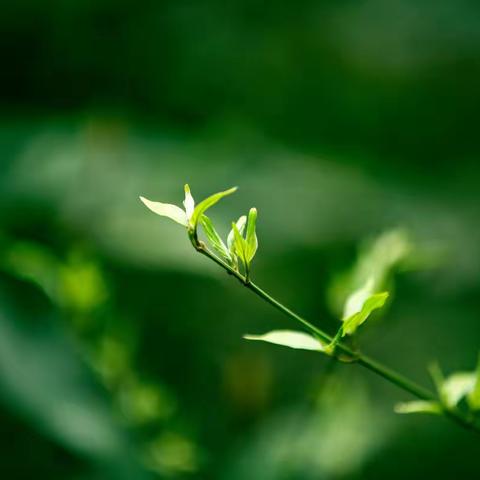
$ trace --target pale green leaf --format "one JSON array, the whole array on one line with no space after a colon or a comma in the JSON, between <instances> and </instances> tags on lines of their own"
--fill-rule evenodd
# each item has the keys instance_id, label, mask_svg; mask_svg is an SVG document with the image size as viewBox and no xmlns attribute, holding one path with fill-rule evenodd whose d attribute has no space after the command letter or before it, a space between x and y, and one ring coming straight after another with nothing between
<instances>
[{"instance_id":1,"label":"pale green leaf","mask_svg":"<svg viewBox=\"0 0 480 480\"><path fill-rule=\"evenodd\" d=\"M475 399L472 405L472 398L476 395L476 391L478 378L478 372L456 372L445 378L437 362L429 366L429 370L434 382L441 400L444 405L449 408L454 408L465 396L470 407L470 408L474 409Z\"/></svg>"},{"instance_id":2,"label":"pale green leaf","mask_svg":"<svg viewBox=\"0 0 480 480\"><path fill-rule=\"evenodd\" d=\"M244 338L248 340L262 341L292 348L317 351L324 351L324 345L316 338L306 333L297 331L285 330L275 330L277 331L272 331L263 335L245 335Z\"/></svg>"},{"instance_id":3,"label":"pale green leaf","mask_svg":"<svg viewBox=\"0 0 480 480\"><path fill-rule=\"evenodd\" d=\"M476 382L476 374L473 372L458 372L451 375L444 380L441 386L441 397L446 406L453 407L457 405L460 401L474 390Z\"/></svg>"},{"instance_id":4,"label":"pale green leaf","mask_svg":"<svg viewBox=\"0 0 480 480\"><path fill-rule=\"evenodd\" d=\"M185 208L186 215L188 220L190 220L193 214L195 206L195 203L190 191L189 185L185 184L184 188L185 194L185 198L183 202L183 204Z\"/></svg>"},{"instance_id":5,"label":"pale green leaf","mask_svg":"<svg viewBox=\"0 0 480 480\"><path fill-rule=\"evenodd\" d=\"M232 229L234 233L234 249L235 253L241 260L245 266L249 265L246 259L246 253L247 247L245 239L242 236L235 223L232 223Z\"/></svg>"},{"instance_id":6,"label":"pale green leaf","mask_svg":"<svg viewBox=\"0 0 480 480\"><path fill-rule=\"evenodd\" d=\"M167 217L184 226L188 226L188 222L186 214L181 208L175 205L157 202L151 201L140 195L140 199L144 204L150 210L158 215Z\"/></svg>"},{"instance_id":7,"label":"pale green leaf","mask_svg":"<svg viewBox=\"0 0 480 480\"><path fill-rule=\"evenodd\" d=\"M371 295L365 300L361 308L358 312L347 318L343 320L343 324L342 328L343 332L343 336L348 335L352 335L356 331L359 326L365 322L373 311L382 307L383 307L389 295L388 291Z\"/></svg>"},{"instance_id":8,"label":"pale green leaf","mask_svg":"<svg viewBox=\"0 0 480 480\"><path fill-rule=\"evenodd\" d=\"M202 215L201 220L202 225L204 229L206 235L213 249L223 258L229 262L231 261L231 257L229 252L227 248L217 232L214 227L212 222L206 215Z\"/></svg>"},{"instance_id":9,"label":"pale green leaf","mask_svg":"<svg viewBox=\"0 0 480 480\"><path fill-rule=\"evenodd\" d=\"M246 234L246 260L249 264L254 257L258 247L258 240L256 234L256 227L257 211L255 208L251 208L249 212L248 219Z\"/></svg>"},{"instance_id":10,"label":"pale green leaf","mask_svg":"<svg viewBox=\"0 0 480 480\"><path fill-rule=\"evenodd\" d=\"M433 401L428 401L418 400L414 401L399 403L394 406L394 411L399 414L421 413L438 414L442 414L442 409L440 404Z\"/></svg>"},{"instance_id":11,"label":"pale green leaf","mask_svg":"<svg viewBox=\"0 0 480 480\"><path fill-rule=\"evenodd\" d=\"M469 394L467 398L469 406L472 410L480 410L480 360L479 360L476 371L475 376L475 384L473 390Z\"/></svg>"},{"instance_id":12,"label":"pale green leaf","mask_svg":"<svg viewBox=\"0 0 480 480\"><path fill-rule=\"evenodd\" d=\"M198 222L205 211L214 205L220 200L224 197L229 195L233 193L237 190L236 186L225 191L214 194L208 197L202 201L195 207L192 215L190 219L190 225L194 230L197 226Z\"/></svg>"},{"instance_id":13,"label":"pale green leaf","mask_svg":"<svg viewBox=\"0 0 480 480\"><path fill-rule=\"evenodd\" d=\"M373 277L369 277L365 283L361 287L354 291L350 294L345 302L343 317L344 320L349 318L353 315L361 311L365 302L373 293L374 281Z\"/></svg>"},{"instance_id":14,"label":"pale green leaf","mask_svg":"<svg viewBox=\"0 0 480 480\"><path fill-rule=\"evenodd\" d=\"M232 228L228 235L227 240L227 246L229 250L232 255L235 253L235 247L234 249L235 244L234 240L235 238L234 229ZM239 232L241 236L242 236L245 229L247 218L244 214L237 220L236 225L237 229Z\"/></svg>"}]
</instances>

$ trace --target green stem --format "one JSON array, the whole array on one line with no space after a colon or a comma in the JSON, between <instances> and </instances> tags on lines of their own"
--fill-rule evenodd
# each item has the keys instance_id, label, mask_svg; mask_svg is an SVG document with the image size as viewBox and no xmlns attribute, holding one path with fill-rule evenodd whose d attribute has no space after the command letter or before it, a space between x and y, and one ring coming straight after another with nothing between
<instances>
[{"instance_id":1,"label":"green stem","mask_svg":"<svg viewBox=\"0 0 480 480\"><path fill-rule=\"evenodd\" d=\"M258 286L229 265L217 257L208 250L204 244L191 236L192 243L197 251L214 261L214 262L236 278L241 284L278 310L300 323L324 342L330 344L334 338L281 303L271 296ZM417 384L401 374L391 369L361 353L354 351L340 341L335 344L335 349L355 359L355 362L419 399L427 401L437 401L436 396L427 389ZM443 409L443 416L455 422L459 425L469 430L480 433L480 428L472 421L466 418L461 412Z\"/></svg>"},{"instance_id":2,"label":"green stem","mask_svg":"<svg viewBox=\"0 0 480 480\"><path fill-rule=\"evenodd\" d=\"M342 343L338 342L335 348L348 356L354 357L359 364L379 375L403 389L411 393L422 400L434 400L435 397L427 390L404 377L400 374L384 366L364 355L360 353L354 352L348 347ZM289 309L269 295L254 283L251 282L245 285L245 286L282 312L301 323L325 342L331 343L333 339L332 337L297 314Z\"/></svg>"}]
</instances>

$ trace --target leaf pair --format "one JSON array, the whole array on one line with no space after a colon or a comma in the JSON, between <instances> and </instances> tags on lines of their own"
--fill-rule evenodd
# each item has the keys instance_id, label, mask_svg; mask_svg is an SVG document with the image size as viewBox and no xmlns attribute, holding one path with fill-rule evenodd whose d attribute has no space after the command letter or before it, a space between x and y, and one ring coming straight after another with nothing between
<instances>
[{"instance_id":1,"label":"leaf pair","mask_svg":"<svg viewBox=\"0 0 480 480\"><path fill-rule=\"evenodd\" d=\"M202 201L196 206L187 183L184 188L185 192L185 198L183 202L184 210L175 205L152 201L140 196L140 200L153 212L161 216L165 216L195 232L199 222L205 211L217 203L222 198L235 192L237 188L236 186L225 191L214 194L208 197Z\"/></svg>"},{"instance_id":2,"label":"leaf pair","mask_svg":"<svg viewBox=\"0 0 480 480\"><path fill-rule=\"evenodd\" d=\"M234 268L238 270L238 261L235 246L235 233L233 229L230 232L227 238L227 246L223 241L217 232L211 220L206 215L202 215L201 224L213 250L222 258ZM243 234L247 221L247 216L241 216L236 223L237 230Z\"/></svg>"},{"instance_id":3,"label":"leaf pair","mask_svg":"<svg viewBox=\"0 0 480 480\"><path fill-rule=\"evenodd\" d=\"M456 408L463 399L465 399L468 407L473 412L480 411L480 361L475 372L456 372L445 378L437 364L431 365L430 372L436 386L440 401L416 401L397 404L394 409L398 413L426 413L441 414L443 409L452 410Z\"/></svg>"},{"instance_id":4,"label":"leaf pair","mask_svg":"<svg viewBox=\"0 0 480 480\"><path fill-rule=\"evenodd\" d=\"M243 234L243 229L241 232L236 223L232 223L233 241L231 244L233 253L242 261L245 268L247 278L248 277L251 263L256 253L258 246L258 240L256 234L256 229L257 211L255 208L251 208L249 212L245 236Z\"/></svg>"},{"instance_id":5,"label":"leaf pair","mask_svg":"<svg viewBox=\"0 0 480 480\"><path fill-rule=\"evenodd\" d=\"M222 240L216 231L210 219L203 214L201 221L206 235L213 249L236 270L238 270L238 259L240 259L245 268L246 273L248 278L250 266L258 247L258 240L256 234L256 228L257 210L253 208L249 210L248 218L242 215L236 223L232 223L232 229L227 238L227 246Z\"/></svg>"},{"instance_id":6,"label":"leaf pair","mask_svg":"<svg viewBox=\"0 0 480 480\"><path fill-rule=\"evenodd\" d=\"M342 336L354 334L359 326L366 321L372 312L384 305L388 297L388 292L376 293L372 293L372 287L373 283L370 279L363 287L352 293L345 304L343 323L334 339L330 344L326 344L315 337L306 333L287 330L273 331L263 335L247 335L243 337L249 340L259 340L298 349L314 350L323 352L328 355L332 355L335 349L337 343ZM248 237L248 228L247 230L247 239Z\"/></svg>"},{"instance_id":7,"label":"leaf pair","mask_svg":"<svg viewBox=\"0 0 480 480\"><path fill-rule=\"evenodd\" d=\"M417 255L409 234L400 228L384 232L363 246L360 250L356 261L350 269L336 276L329 286L327 294L330 305L336 312L341 311L346 299L351 291L359 285L364 284L366 279L372 278L374 291L382 291L383 288L398 270L408 265L412 266Z\"/></svg>"}]
</instances>

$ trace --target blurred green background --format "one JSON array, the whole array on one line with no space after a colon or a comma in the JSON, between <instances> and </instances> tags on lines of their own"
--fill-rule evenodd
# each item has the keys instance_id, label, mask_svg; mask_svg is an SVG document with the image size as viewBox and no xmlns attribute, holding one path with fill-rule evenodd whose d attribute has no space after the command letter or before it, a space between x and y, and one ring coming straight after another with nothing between
<instances>
[{"instance_id":1,"label":"blurred green background","mask_svg":"<svg viewBox=\"0 0 480 480\"><path fill-rule=\"evenodd\" d=\"M0 419L1 477L7 479L157 479L260 480L476 478L479 439L441 419L425 416L397 416L391 407L409 396L357 367L333 364L320 355L243 341L242 334L296 326L249 293L205 259L194 253L182 228L148 212L138 200L140 194L156 200L180 204L183 184L189 182L197 199L235 184L241 189L212 210L212 217L224 234L229 223L252 206L259 208L259 248L253 272L258 284L331 333L338 325L338 301L375 238L392 229L403 228L412 251L389 283L394 297L385 314L361 330L361 348L428 386L427 364L437 358L446 372L474 368L480 344L480 179L478 117L480 105L480 4L470 0L240 1L19 0L3 4L0 19Z\"/></svg>"}]
</instances>

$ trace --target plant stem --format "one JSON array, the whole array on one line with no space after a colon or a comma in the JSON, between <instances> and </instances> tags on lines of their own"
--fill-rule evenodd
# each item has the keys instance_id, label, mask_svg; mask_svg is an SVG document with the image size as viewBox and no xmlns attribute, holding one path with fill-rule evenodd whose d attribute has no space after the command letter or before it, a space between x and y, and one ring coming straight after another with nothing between
<instances>
[{"instance_id":1,"label":"plant stem","mask_svg":"<svg viewBox=\"0 0 480 480\"><path fill-rule=\"evenodd\" d=\"M404 377L400 374L384 366L364 355L360 353L354 352L347 346L339 342L336 345L336 349L349 356L354 357L359 364L379 375L422 400L434 400L435 397L427 390ZM279 310L301 323L318 336L322 341L330 343L333 338L294 312L289 309L269 295L254 283L251 282L244 285Z\"/></svg>"},{"instance_id":2,"label":"plant stem","mask_svg":"<svg viewBox=\"0 0 480 480\"><path fill-rule=\"evenodd\" d=\"M326 343L331 343L334 338L275 299L258 286L222 260L217 257L208 250L204 244L195 237L191 237L192 244L198 252L209 258L237 279L241 284L278 310L300 323L321 340ZM437 401L436 396L427 389L417 384L401 374L391 369L361 353L354 351L340 341L335 344L335 349L352 358L360 365L421 400L430 401ZM443 408L442 412L444 417L449 419L466 429L474 432L480 435L480 427L458 410L448 410Z\"/></svg>"}]
</instances>

